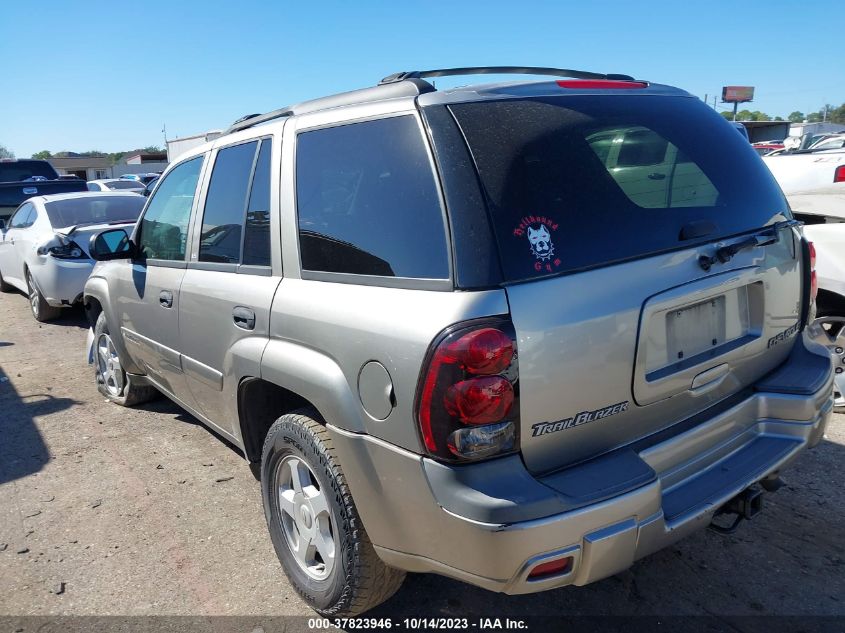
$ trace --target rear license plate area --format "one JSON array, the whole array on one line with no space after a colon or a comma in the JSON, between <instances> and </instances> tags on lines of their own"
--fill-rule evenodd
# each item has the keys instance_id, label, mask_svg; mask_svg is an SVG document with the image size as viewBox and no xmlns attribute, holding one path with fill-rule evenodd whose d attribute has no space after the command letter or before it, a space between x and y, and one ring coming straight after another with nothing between
<instances>
[{"instance_id":1,"label":"rear license plate area","mask_svg":"<svg viewBox=\"0 0 845 633\"><path fill-rule=\"evenodd\" d=\"M669 362L687 359L717 347L726 341L726 296L718 296L686 308L669 311L666 316L666 332L667 354Z\"/></svg>"}]
</instances>

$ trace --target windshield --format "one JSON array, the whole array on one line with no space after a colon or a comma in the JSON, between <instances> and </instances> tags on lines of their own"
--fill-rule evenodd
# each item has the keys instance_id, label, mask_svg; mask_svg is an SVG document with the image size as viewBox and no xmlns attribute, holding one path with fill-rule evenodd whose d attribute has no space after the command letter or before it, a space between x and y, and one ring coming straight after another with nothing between
<instances>
[{"instance_id":1,"label":"windshield","mask_svg":"<svg viewBox=\"0 0 845 633\"><path fill-rule=\"evenodd\" d=\"M145 197L130 195L98 196L94 195L55 201L46 203L45 206L51 225L57 228L91 224L129 222L136 221L146 201Z\"/></svg>"},{"instance_id":2,"label":"windshield","mask_svg":"<svg viewBox=\"0 0 845 633\"><path fill-rule=\"evenodd\" d=\"M785 200L772 177L746 141L717 114L693 98L640 95L578 96L454 104L449 107L468 141L487 198L506 279L512 281L577 270L696 244L684 232L684 227L708 224L712 229L696 236L699 242L749 231L791 216Z\"/></svg>"}]
</instances>

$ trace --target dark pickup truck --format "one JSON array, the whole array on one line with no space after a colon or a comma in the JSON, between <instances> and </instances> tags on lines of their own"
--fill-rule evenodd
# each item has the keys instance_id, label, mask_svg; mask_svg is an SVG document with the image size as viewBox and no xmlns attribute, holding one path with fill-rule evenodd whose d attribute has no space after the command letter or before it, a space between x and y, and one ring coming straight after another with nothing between
<instances>
[{"instance_id":1,"label":"dark pickup truck","mask_svg":"<svg viewBox=\"0 0 845 633\"><path fill-rule=\"evenodd\" d=\"M11 160L9 161L0 161L0 219L7 221L16 208L24 201L32 196L82 191L87 191L87 182L81 179L59 179L59 175L47 161L41 160Z\"/></svg>"}]
</instances>

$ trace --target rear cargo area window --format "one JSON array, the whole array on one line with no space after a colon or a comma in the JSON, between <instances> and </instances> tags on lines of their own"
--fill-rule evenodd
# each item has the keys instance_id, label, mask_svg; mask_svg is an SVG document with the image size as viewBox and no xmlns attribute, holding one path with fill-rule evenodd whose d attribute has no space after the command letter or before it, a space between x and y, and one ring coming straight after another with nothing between
<instances>
[{"instance_id":1,"label":"rear cargo area window","mask_svg":"<svg viewBox=\"0 0 845 633\"><path fill-rule=\"evenodd\" d=\"M508 282L586 269L671 250L746 232L791 217L785 200L770 173L747 142L724 119L693 97L568 95L452 104L448 106L464 135L476 165L494 227L504 274ZM689 240L682 239L684 225L703 222L713 225L712 232ZM441 171L447 178L449 170L441 164Z\"/></svg>"},{"instance_id":2,"label":"rear cargo area window","mask_svg":"<svg viewBox=\"0 0 845 633\"><path fill-rule=\"evenodd\" d=\"M436 181L419 125L414 116L400 116L300 133L297 140L296 189L301 257L303 270L420 279L448 279L449 270L444 221Z\"/></svg>"}]
</instances>

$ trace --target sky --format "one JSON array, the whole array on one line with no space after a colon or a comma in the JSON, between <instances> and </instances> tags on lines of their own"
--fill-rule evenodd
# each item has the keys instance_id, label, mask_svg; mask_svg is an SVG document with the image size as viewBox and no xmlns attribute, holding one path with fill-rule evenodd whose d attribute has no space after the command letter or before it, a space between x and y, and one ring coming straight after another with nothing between
<instances>
[{"instance_id":1,"label":"sky","mask_svg":"<svg viewBox=\"0 0 845 633\"><path fill-rule=\"evenodd\" d=\"M34 3L0 0L0 144L24 159L41 150L115 152L164 143L164 126L168 139L223 128L245 114L271 110L303 100L376 84L383 77L396 71L482 65L546 66L629 74L637 78L677 86L699 97L720 95L722 85L751 85L757 89L751 109L785 117L792 111L817 112L826 102L837 106L845 102L841 38L828 36L826 28L841 21L841 0L649 1L590 0L545 2L531 0L467 2L368 1L142 0L138 2L43 0ZM437 80L438 88L468 83L471 78Z\"/></svg>"}]
</instances>

